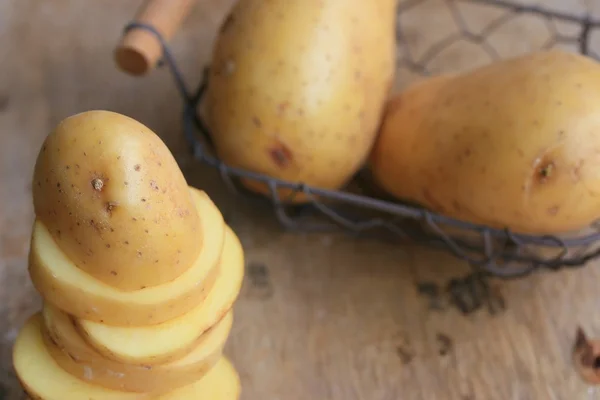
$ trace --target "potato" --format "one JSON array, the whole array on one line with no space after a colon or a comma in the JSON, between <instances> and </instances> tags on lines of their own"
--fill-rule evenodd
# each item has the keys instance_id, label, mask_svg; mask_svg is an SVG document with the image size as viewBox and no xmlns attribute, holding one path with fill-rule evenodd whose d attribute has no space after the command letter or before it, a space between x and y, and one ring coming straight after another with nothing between
<instances>
[{"instance_id":1,"label":"potato","mask_svg":"<svg viewBox=\"0 0 600 400\"><path fill-rule=\"evenodd\" d=\"M143 393L149 392L156 393L165 393L177 388L194 382L213 366L220 358L231 328L233 315L231 311L211 329L204 334L202 338L184 357L170 363L151 366L128 364L106 359L91 346L80 336L68 315L51 306L45 306L43 313L46 328L45 343L50 354L59 366L72 375L89 383L115 390Z\"/></svg>"},{"instance_id":2,"label":"potato","mask_svg":"<svg viewBox=\"0 0 600 400\"><path fill-rule=\"evenodd\" d=\"M396 197L417 202L435 211L467 221L534 234L562 233L582 229L600 216L600 111L600 66L593 60L584 56L557 50L537 52L498 62L456 75L432 78L416 83L390 100L379 135L370 158L370 167L376 182Z\"/></svg>"},{"instance_id":3,"label":"potato","mask_svg":"<svg viewBox=\"0 0 600 400\"><path fill-rule=\"evenodd\" d=\"M321 188L336 189L344 186L363 164L374 141L385 101L392 83L395 71L395 0L330 0L325 2L318 0L239 0L222 26L215 44L204 109L217 154L227 164L297 183L301 182ZM256 192L269 193L268 186L247 181L246 185ZM290 191L281 189L280 196L289 196ZM306 200L304 195L293 199L298 202Z\"/></svg>"},{"instance_id":4,"label":"potato","mask_svg":"<svg viewBox=\"0 0 600 400\"><path fill-rule=\"evenodd\" d=\"M123 291L132 291L163 284L173 280L188 270L197 258L202 239L200 216L196 212L184 177L171 153L159 137L144 125L126 116L107 111L89 111L66 118L46 138L36 161L33 182L33 202L37 217L47 227L57 244L76 266L106 284Z\"/></svg>"},{"instance_id":5,"label":"potato","mask_svg":"<svg viewBox=\"0 0 600 400\"><path fill-rule=\"evenodd\" d=\"M45 345L42 332L43 328L43 320L40 313L36 313L27 320L16 339L13 349L13 363L16 374L23 388L32 399L55 400L79 400L83 399L98 400L139 400L151 397L138 394L116 391L92 385L76 378L59 367L49 353Z\"/></svg>"},{"instance_id":6,"label":"potato","mask_svg":"<svg viewBox=\"0 0 600 400\"><path fill-rule=\"evenodd\" d=\"M244 275L244 258L242 246L234 232L228 226L224 246L219 275L205 300L189 312L179 317L160 324L135 327L117 327L80 319L74 319L74 323L85 339L89 343L107 358L126 363L151 365L168 362L178 358L187 353L195 344L205 331L209 329L231 309L240 291Z\"/></svg>"},{"instance_id":7,"label":"potato","mask_svg":"<svg viewBox=\"0 0 600 400\"><path fill-rule=\"evenodd\" d=\"M236 400L240 398L241 392L241 384L239 375L230 361L223 356L218 363L200 380L195 383L175 390L167 395L159 396L157 400Z\"/></svg>"},{"instance_id":8,"label":"potato","mask_svg":"<svg viewBox=\"0 0 600 400\"><path fill-rule=\"evenodd\" d=\"M137 326L160 323L182 315L195 308L205 299L219 272L219 264L225 236L225 224L221 213L205 192L190 188L196 203L197 214L202 215L200 231L204 233L204 239L199 246L199 254L192 267L177 279L162 285L129 292L124 292L100 282L76 267L59 248L42 222L38 220L34 227L29 259L29 273L34 286L47 301L76 317L110 325L123 326Z\"/></svg>"},{"instance_id":9,"label":"potato","mask_svg":"<svg viewBox=\"0 0 600 400\"><path fill-rule=\"evenodd\" d=\"M78 379L59 367L49 353L43 339L43 319L38 312L26 322L16 340L13 350L13 357L16 374L28 396L33 399L54 400L144 400L148 399L171 400L238 400L240 391L240 384L238 375L232 366L226 359L222 358L200 379L191 384L162 395L156 396L145 394L112 390Z\"/></svg>"}]
</instances>

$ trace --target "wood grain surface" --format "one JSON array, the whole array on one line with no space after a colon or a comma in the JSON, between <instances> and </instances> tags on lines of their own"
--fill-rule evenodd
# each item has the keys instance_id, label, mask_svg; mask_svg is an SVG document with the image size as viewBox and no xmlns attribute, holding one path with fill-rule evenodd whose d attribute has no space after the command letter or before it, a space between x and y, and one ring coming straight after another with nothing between
<instances>
[{"instance_id":1,"label":"wood grain surface","mask_svg":"<svg viewBox=\"0 0 600 400\"><path fill-rule=\"evenodd\" d=\"M44 137L64 116L90 109L110 109L136 118L157 132L173 150L192 185L205 189L211 195L241 239L246 251L247 267L244 287L235 309L235 324L226 350L241 374L244 400L399 400L577 400L600 399L600 390L583 383L572 367L571 350L579 324L591 338L600 336L600 272L596 264L568 272L542 274L512 282L492 282L498 301L492 311L487 306L465 316L442 295L435 295L438 286L469 271L464 263L442 253L403 244L392 245L331 234L295 234L283 231L268 210L257 209L231 194L213 171L189 159L181 135L180 100L168 71L160 68L144 78L133 78L116 70L111 54L122 30L141 2L132 0L73 1L0 1L0 286L0 399L23 399L11 366L11 346L23 321L40 307L39 296L33 289L26 271L32 220L31 179L34 160ZM479 33L503 12L484 6L461 6L458 10L466 22L458 23L447 1L424 0L399 17L403 40L399 47L398 88L417 76L403 61L409 54L415 61L426 57L430 72L452 71L488 61L490 55L465 39L450 43L436 54L427 51L449 35L460 33L460 27ZM198 82L218 26L233 0L200 0L171 45L189 82ZM500 56L512 55L553 44L552 38L577 34L577 25L551 22L524 14L507 20L490 35L488 42ZM591 7L574 0L547 0L545 6L580 14ZM575 44L562 41L557 45L575 49ZM600 10L600 1L589 2Z\"/></svg>"}]
</instances>

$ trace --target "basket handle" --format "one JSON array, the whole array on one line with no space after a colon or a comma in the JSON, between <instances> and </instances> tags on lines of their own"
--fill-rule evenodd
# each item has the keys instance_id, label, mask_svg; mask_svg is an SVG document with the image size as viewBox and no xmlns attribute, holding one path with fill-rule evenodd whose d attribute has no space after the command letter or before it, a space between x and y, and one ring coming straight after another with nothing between
<instances>
[{"instance_id":1,"label":"basket handle","mask_svg":"<svg viewBox=\"0 0 600 400\"><path fill-rule=\"evenodd\" d=\"M132 75L140 76L145 74L154 68L162 55L162 47L160 43L152 32L134 27L124 33L114 52L115 61L120 69ZM162 37L167 42L172 38L190 11L196 0L145 0L138 10L135 17L134 22L152 26Z\"/></svg>"}]
</instances>

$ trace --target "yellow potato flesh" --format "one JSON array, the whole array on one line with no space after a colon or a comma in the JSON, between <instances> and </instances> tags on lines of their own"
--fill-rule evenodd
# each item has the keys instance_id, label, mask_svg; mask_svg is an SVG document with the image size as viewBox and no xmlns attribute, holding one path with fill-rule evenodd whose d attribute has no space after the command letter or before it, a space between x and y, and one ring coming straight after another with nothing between
<instances>
[{"instance_id":1,"label":"yellow potato flesh","mask_svg":"<svg viewBox=\"0 0 600 400\"><path fill-rule=\"evenodd\" d=\"M226 313L230 310L240 291L244 274L244 258L242 246L236 234L227 225L226 235L219 275L205 300L198 306L189 312L179 317L160 324L136 327L117 327L79 319L74 321L88 342L107 357L122 362L142 364L153 364L167 362L180 356L193 346L199 337Z\"/></svg>"},{"instance_id":2,"label":"yellow potato flesh","mask_svg":"<svg viewBox=\"0 0 600 400\"><path fill-rule=\"evenodd\" d=\"M13 349L13 363L17 376L23 387L30 397L46 400L130 400L145 399L149 397L135 393L129 393L112 390L90 384L74 377L58 366L48 351L45 345L42 332L43 328L43 320L40 314L35 314L25 323L16 340Z\"/></svg>"},{"instance_id":3,"label":"yellow potato flesh","mask_svg":"<svg viewBox=\"0 0 600 400\"><path fill-rule=\"evenodd\" d=\"M182 387L162 396L157 397L157 400L235 400L239 399L241 392L241 382L238 374L231 362L223 356L212 369L199 381L193 384Z\"/></svg>"},{"instance_id":4,"label":"yellow potato flesh","mask_svg":"<svg viewBox=\"0 0 600 400\"><path fill-rule=\"evenodd\" d=\"M235 370L227 360L222 358L203 376L198 381L158 396L149 394L117 391L94 385L74 377L58 366L48 351L43 338L43 320L40 314L35 314L25 324L17 337L13 350L13 362L17 376L28 395L31 399L54 400L143 400L149 399L166 400L237 400L240 392L240 385L239 378Z\"/></svg>"},{"instance_id":5,"label":"yellow potato flesh","mask_svg":"<svg viewBox=\"0 0 600 400\"><path fill-rule=\"evenodd\" d=\"M45 300L76 317L102 323L119 326L138 326L161 323L184 314L196 307L204 300L218 275L219 263L225 235L225 225L222 215L217 207L204 192L191 188L198 212L201 216L201 226L205 239L200 243L201 250L193 266L178 278L166 284L130 292L125 292L108 286L77 268L58 247L42 223L37 220L34 229L29 264L29 271L33 284Z\"/></svg>"},{"instance_id":6,"label":"yellow potato flesh","mask_svg":"<svg viewBox=\"0 0 600 400\"><path fill-rule=\"evenodd\" d=\"M121 391L145 393L164 393L195 381L216 363L221 356L223 347L226 342L232 325L233 315L231 311L220 321L202 336L195 346L182 358L169 363L152 366L127 364L108 359L99 353L80 336L68 315L54 308L46 307L43 312L47 335L45 337L47 349L59 366L74 376L95 385Z\"/></svg>"},{"instance_id":7,"label":"yellow potato flesh","mask_svg":"<svg viewBox=\"0 0 600 400\"><path fill-rule=\"evenodd\" d=\"M79 268L110 286L126 291L160 285L173 280L187 270L198 256L199 246L203 239L200 220L194 211L194 202L187 188L187 183L172 154L162 140L146 126L127 116L105 110L93 110L70 116L59 123L44 141L36 162L33 180L33 200L36 216L48 229L60 248Z\"/></svg>"}]
</instances>

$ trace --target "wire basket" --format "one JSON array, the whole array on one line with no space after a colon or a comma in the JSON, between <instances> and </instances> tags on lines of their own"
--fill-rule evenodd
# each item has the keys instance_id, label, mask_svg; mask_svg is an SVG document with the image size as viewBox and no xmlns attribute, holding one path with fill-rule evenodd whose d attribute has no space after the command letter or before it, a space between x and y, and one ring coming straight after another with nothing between
<instances>
[{"instance_id":1,"label":"wire basket","mask_svg":"<svg viewBox=\"0 0 600 400\"><path fill-rule=\"evenodd\" d=\"M207 86L207 68L200 86L194 92L189 89L166 42L152 26L132 22L125 29L141 28L152 32L163 45L163 58L161 63L170 69L183 100L183 132L195 159L216 169L232 191L254 201L269 205L283 227L290 230L315 232L342 231L362 237L367 236L396 241L407 239L449 252L473 266L475 275L467 277L473 283L473 276L480 287L487 287L483 279L490 276L502 278L523 277L538 269L558 270L564 268L582 266L600 255L600 229L593 223L586 232L566 237L525 235L460 221L425 209L417 205L404 203L385 197L370 183L367 171L360 171L343 191L323 190L306 185L285 181L250 171L229 166L215 156L210 133L198 110ZM535 6L526 6L502 0L445 0L459 28L459 32L444 38L417 59L403 50L399 62L404 68L421 75L436 74L427 67L428 61L458 40L467 40L480 46L492 61L501 58L487 40L497 27L522 14L535 14L548 24L549 40L541 48L549 48L561 43L575 44L580 52L598 58L589 47L591 31L600 27L600 21L590 17L557 12ZM475 3L497 7L506 11L503 15L490 23L477 34L471 33L458 7L459 3ZM271 193L270 197L254 194L238 183L241 178L267 184ZM277 195L280 188L291 189L295 193L302 193L310 199L307 204L297 205ZM553 24L553 20L578 24L577 34L569 35L560 34ZM400 15L424 0L403 1L398 9ZM397 29L397 41L401 46L406 39L400 22ZM454 283L464 285L464 281Z\"/></svg>"}]
</instances>

